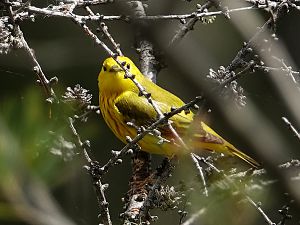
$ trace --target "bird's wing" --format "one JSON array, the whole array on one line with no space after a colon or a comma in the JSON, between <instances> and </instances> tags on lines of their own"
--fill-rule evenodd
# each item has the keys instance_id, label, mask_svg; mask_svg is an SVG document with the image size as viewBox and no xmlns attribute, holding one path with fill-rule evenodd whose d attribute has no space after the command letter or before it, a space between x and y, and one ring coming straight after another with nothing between
<instances>
[{"instance_id":1,"label":"bird's wing","mask_svg":"<svg viewBox=\"0 0 300 225\"><path fill-rule=\"evenodd\" d=\"M135 92L127 91L122 94L116 99L115 104L119 112L123 117L125 122L133 122L137 126L145 126L145 127L149 126L157 120L158 118L157 114L152 105L148 102L146 98L138 96ZM193 116L191 112L189 113L182 112L177 114L170 118L171 123L175 129L180 135L184 133L190 124L192 120ZM171 108L167 103L157 101L153 100L160 109L162 113L170 112ZM170 137L171 133L167 126L165 124L158 127L163 137Z\"/></svg>"},{"instance_id":2,"label":"bird's wing","mask_svg":"<svg viewBox=\"0 0 300 225\"><path fill-rule=\"evenodd\" d=\"M123 93L116 99L115 104L119 112L123 117L124 118L124 122L133 122L135 125L140 126L148 126L155 122L156 118L157 118L156 113L154 109L147 101L144 97L142 97L138 96L135 92L127 91Z\"/></svg>"}]
</instances>

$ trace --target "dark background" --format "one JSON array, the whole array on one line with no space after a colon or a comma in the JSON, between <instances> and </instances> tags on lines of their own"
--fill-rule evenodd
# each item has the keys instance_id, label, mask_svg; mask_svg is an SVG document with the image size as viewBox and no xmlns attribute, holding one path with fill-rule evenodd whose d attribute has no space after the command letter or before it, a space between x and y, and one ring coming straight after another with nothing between
<instances>
[{"instance_id":1,"label":"dark background","mask_svg":"<svg viewBox=\"0 0 300 225\"><path fill-rule=\"evenodd\" d=\"M66 87L73 87L76 83L89 90L93 95L92 104L98 105L98 95L97 78L103 60L109 56L100 46L96 46L92 40L85 34L81 28L68 19L64 18L38 16L35 22L27 21L21 22L20 26L29 45L33 49L38 60L48 78L55 76L59 78L59 84L53 87L57 93L63 93ZM181 97L186 102L202 92L196 81L198 77L204 77L208 74L209 68L217 69L220 65L228 65L242 46L243 41L248 41L229 20L222 16L217 16L214 23L205 25L198 22L192 32L188 33L178 45L174 46L174 51L184 49L183 53L173 56L184 63L191 62L191 67L197 67L198 73L193 77L185 76L184 71L178 69L173 60L166 54L165 59L167 67L158 74L158 84ZM97 224L97 203L89 176L83 168L84 162L80 154L68 162L58 158L59 164L40 177L45 180L63 212L78 224ZM286 127L280 117L285 116L294 121L286 104L282 99L267 73L256 72L245 76L239 80L239 84L243 87L248 100L252 100L257 108L262 112L280 133L288 145L283 151L289 152L288 158L299 158L299 142ZM2 107L6 106L4 102L15 101L16 105L21 104L29 89L36 89L42 96L42 92L36 84L37 78L32 70L29 59L22 49L17 49L5 54L0 55L0 99ZM78 130L83 140L87 139L91 141L92 156L102 164L106 162L110 156L110 150L122 148L123 144L113 135L104 122L101 115L91 114L87 122L78 126ZM125 157L123 164L112 168L103 181L109 183L109 188L106 193L109 200L112 220L119 224L118 216L122 209L123 204L121 199L128 190L128 184L131 172L130 157ZM215 224L221 221L225 224L254 224L254 221L263 221L251 206L232 205L231 211L227 210L230 203L225 199L212 208L204 221L208 224ZM299 11L294 10L282 18L278 24L278 37L284 44L295 63L299 66L300 48L298 43L300 36L300 29ZM106 22L112 35L120 43L122 52L138 64L138 56L135 51L134 42L135 32L131 24L120 21ZM221 115L213 109L209 116L209 124L224 137L250 154L255 154L239 134L233 131ZM175 14L191 12L195 10L194 2L152 0L147 2L149 6L147 12L151 15L171 13ZM284 190L278 189L274 186L261 190L256 201L262 201L267 213L276 221L279 217L277 211L285 201ZM157 22L155 33L161 38L161 46L166 45L180 24L178 21ZM191 171L190 162L184 158L178 166L169 184L177 184L185 175L184 171ZM163 212L156 211L152 214L160 214L158 224L171 224L178 223L179 215L174 211ZM107 15L120 15L122 8L111 5L93 7L94 12L98 12ZM25 224L16 216L6 217L0 220L0 224ZM259 16L267 18L266 13L253 12ZM159 162L162 157L154 155L154 162ZM48 5L41 1L32 4ZM256 31L249 27L251 36ZM235 221L235 213L240 215ZM47 180L49 173L52 178ZM24 110L24 104L19 111ZM240 12L236 14L242 14L247 12ZM193 63L196 59L197 65ZM212 219L206 218L219 217Z\"/></svg>"}]
</instances>

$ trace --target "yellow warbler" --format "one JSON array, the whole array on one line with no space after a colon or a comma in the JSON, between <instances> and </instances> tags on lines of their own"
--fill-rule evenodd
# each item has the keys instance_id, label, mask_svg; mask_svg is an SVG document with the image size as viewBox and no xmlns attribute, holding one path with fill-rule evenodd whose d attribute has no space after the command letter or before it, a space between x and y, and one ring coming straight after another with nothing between
<instances>
[{"instance_id":1,"label":"yellow warbler","mask_svg":"<svg viewBox=\"0 0 300 225\"><path fill-rule=\"evenodd\" d=\"M146 127L152 124L158 117L156 111L144 96L139 96L139 90L132 80L124 78L125 73L123 70L113 58L107 58L104 62L98 78L100 108L104 119L115 135L126 144L126 136L133 138L137 135L137 127L143 126ZM196 129L196 132L191 134L192 129L188 129L193 119L193 112L188 113L183 111L173 116L169 119L173 127L180 137L188 137L188 146L194 153L203 149L236 156L242 159L253 166L258 168L259 164L256 161L236 148L220 136L202 121L198 123L200 129ZM122 56L118 56L118 60L121 61L123 66L126 67L135 78L145 89L149 93L151 93L151 97L162 113L169 112L172 107L178 108L184 105L184 102L176 96L155 84L145 77L129 58ZM160 137L153 133L149 133L141 140L138 143L142 150L151 153L165 155L169 157L186 153L188 152L180 145L167 125L162 125L157 128L160 134Z\"/></svg>"}]
</instances>

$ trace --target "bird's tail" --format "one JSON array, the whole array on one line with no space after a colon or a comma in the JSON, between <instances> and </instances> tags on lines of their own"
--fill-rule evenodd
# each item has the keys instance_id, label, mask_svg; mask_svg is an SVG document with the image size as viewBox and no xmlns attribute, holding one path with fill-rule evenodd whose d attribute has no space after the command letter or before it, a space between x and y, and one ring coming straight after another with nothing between
<instances>
[{"instance_id":1,"label":"bird's tail","mask_svg":"<svg viewBox=\"0 0 300 225\"><path fill-rule=\"evenodd\" d=\"M205 149L227 154L236 156L243 160L252 166L256 168L260 167L260 164L252 158L239 150L220 136L203 122L201 122L202 132L202 134L195 134L194 137L194 145L192 146L199 147Z\"/></svg>"},{"instance_id":2,"label":"bird's tail","mask_svg":"<svg viewBox=\"0 0 300 225\"><path fill-rule=\"evenodd\" d=\"M228 146L227 144L227 147L231 153L232 154L235 156L236 156L243 160L255 168L259 168L261 165L255 160L246 154L240 151L233 146L234 145L229 144Z\"/></svg>"}]
</instances>

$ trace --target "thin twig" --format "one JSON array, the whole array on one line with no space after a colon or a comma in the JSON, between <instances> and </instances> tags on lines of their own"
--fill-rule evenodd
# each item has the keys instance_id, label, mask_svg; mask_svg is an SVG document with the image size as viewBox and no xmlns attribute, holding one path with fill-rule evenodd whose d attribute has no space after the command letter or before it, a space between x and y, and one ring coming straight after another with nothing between
<instances>
[{"instance_id":1,"label":"thin twig","mask_svg":"<svg viewBox=\"0 0 300 225\"><path fill-rule=\"evenodd\" d=\"M128 19L124 16L119 15L115 16L108 16L100 15L90 16L86 16L76 15L71 13L65 9L60 7L57 7L53 9L45 8L40 8L33 6L29 6L25 8L29 11L16 14L15 18L23 20L26 19L30 19L29 14L30 12L30 14L34 13L34 14L47 16L56 17L61 17L73 19L74 15L78 21L86 22L87 21L94 21L109 20L107 21L116 20L123 20L128 21Z\"/></svg>"},{"instance_id":2,"label":"thin twig","mask_svg":"<svg viewBox=\"0 0 300 225\"><path fill-rule=\"evenodd\" d=\"M283 71L281 72L292 74L292 79L295 84L296 82L296 78L295 80L294 74L297 75L299 75L299 72L298 71L294 71L290 69L292 68L287 69L282 67L273 67L261 65L257 65L257 63L254 67L254 69L257 69L265 71L263 72L276 71Z\"/></svg>"},{"instance_id":3,"label":"thin twig","mask_svg":"<svg viewBox=\"0 0 300 225\"><path fill-rule=\"evenodd\" d=\"M116 42L110 33L109 34L108 28L104 22L100 22L99 26L102 31L108 39L109 39L115 50L118 54L118 55L123 56L123 54L120 48L120 44L116 43ZM86 6L85 8L87 11L91 16L95 16L94 12L89 8L91 7Z\"/></svg>"},{"instance_id":4,"label":"thin twig","mask_svg":"<svg viewBox=\"0 0 300 225\"><path fill-rule=\"evenodd\" d=\"M284 3L276 3L276 7L273 8L276 10L276 13L272 13L270 17L264 24L254 35L248 42L244 44L243 48L240 50L232 61L225 69L229 72L233 71L245 63L244 59L249 53L253 51L253 49L257 48L257 45L258 41L262 36L266 30L271 29L273 28L272 24L276 23L280 16L280 12L283 8ZM270 7L267 4L266 7Z\"/></svg>"},{"instance_id":5,"label":"thin twig","mask_svg":"<svg viewBox=\"0 0 300 225\"><path fill-rule=\"evenodd\" d=\"M115 56L116 54L102 41L89 29L89 27L75 16L70 17L79 25L82 27L86 34L92 38L96 44L101 46L110 56Z\"/></svg>"},{"instance_id":6,"label":"thin twig","mask_svg":"<svg viewBox=\"0 0 300 225\"><path fill-rule=\"evenodd\" d=\"M125 154L128 150L132 148L132 146L138 143L141 139L160 125L164 123L173 116L181 112L182 111L189 109L202 100L202 97L199 96L194 99L188 103L167 113L165 113L163 117L159 119L147 128L145 128L145 130L129 141L130 142L119 151L111 158L109 160L101 169L102 173L106 173L111 166L115 165L116 161Z\"/></svg>"},{"instance_id":7,"label":"thin twig","mask_svg":"<svg viewBox=\"0 0 300 225\"><path fill-rule=\"evenodd\" d=\"M223 13L223 11L217 11L213 12L207 12L195 13L176 15L164 15L144 16L137 18L140 20L179 20L197 17L199 18L204 17L215 16L224 14ZM251 6L248 7L245 7L232 9L228 10L228 13L240 12L241 11L257 9L255 7Z\"/></svg>"},{"instance_id":8,"label":"thin twig","mask_svg":"<svg viewBox=\"0 0 300 225\"><path fill-rule=\"evenodd\" d=\"M250 3L256 6L257 8L264 9L277 8L280 3L279 1L275 1L265 0L264 1L258 0L245 0L245 1ZM287 1L284 3L290 4L291 4L291 5L291 6L295 7L295 5L292 5L294 3L291 3L288 1ZM298 3L299 5L299 2Z\"/></svg>"},{"instance_id":9,"label":"thin twig","mask_svg":"<svg viewBox=\"0 0 300 225\"><path fill-rule=\"evenodd\" d=\"M299 75L299 72L295 71L293 71L291 66L287 66L283 59L277 58L279 57L272 56L273 60L274 59L283 65L282 71L286 72L291 78L294 83L298 85L299 85L299 77L297 80L294 75L295 74Z\"/></svg>"},{"instance_id":10,"label":"thin twig","mask_svg":"<svg viewBox=\"0 0 300 225\"><path fill-rule=\"evenodd\" d=\"M284 122L288 127L294 134L298 139L299 141L300 139L300 134L297 130L286 117L282 117L282 119Z\"/></svg>"},{"instance_id":11,"label":"thin twig","mask_svg":"<svg viewBox=\"0 0 300 225\"><path fill-rule=\"evenodd\" d=\"M247 199L250 204L252 204L263 217L265 220L267 224L272 225L276 225L276 223L272 222L272 220L268 217L259 204L255 203L249 196L246 196Z\"/></svg>"},{"instance_id":12,"label":"thin twig","mask_svg":"<svg viewBox=\"0 0 300 225\"><path fill-rule=\"evenodd\" d=\"M82 6L84 7L92 5L97 5L102 4L111 3L114 1L108 0L76 0L76 5L78 6Z\"/></svg>"},{"instance_id":13,"label":"thin twig","mask_svg":"<svg viewBox=\"0 0 300 225\"><path fill-rule=\"evenodd\" d=\"M112 223L108 206L109 206L109 204L106 199L105 193L104 192L105 190L108 186L108 184L102 184L101 180L99 178L96 180L94 180L93 184L95 189L96 195L97 197L100 210L99 218L101 219L101 223L103 223L103 225L112 225Z\"/></svg>"},{"instance_id":14,"label":"thin twig","mask_svg":"<svg viewBox=\"0 0 300 225\"><path fill-rule=\"evenodd\" d=\"M26 40L20 27L15 21L14 13L11 6L8 6L8 8L9 14L13 24L14 28L15 35L19 38L22 44L22 47L25 51L31 60L33 66L33 70L36 74L38 78L39 83L41 84L44 90L49 101L52 102L53 99L57 101L58 101L54 92L52 88L51 87L51 83L47 78L44 73L36 57L35 56L33 51L29 46Z\"/></svg>"},{"instance_id":15,"label":"thin twig","mask_svg":"<svg viewBox=\"0 0 300 225\"><path fill-rule=\"evenodd\" d=\"M75 138L76 138L77 144L81 149L84 154L85 158L89 165L87 168L90 173L92 178L93 184L96 194L96 196L98 201L100 212L99 218L100 218L102 224L108 225L112 225L109 209L108 207L108 203L104 192L108 185L103 185L99 177L95 174L94 173L94 163L91 159L86 148L86 144L82 142L80 137L74 126L73 121L73 120L70 116L68 119L69 126Z\"/></svg>"},{"instance_id":16,"label":"thin twig","mask_svg":"<svg viewBox=\"0 0 300 225\"><path fill-rule=\"evenodd\" d=\"M177 31L171 40L168 45L169 47L176 43L184 37L189 31L193 30L193 28L197 21L199 21L200 17L194 17L190 19L185 23L181 25L180 29ZM212 6L212 2L208 1L198 9L197 12L203 12L203 11L208 9Z\"/></svg>"},{"instance_id":17,"label":"thin twig","mask_svg":"<svg viewBox=\"0 0 300 225\"><path fill-rule=\"evenodd\" d=\"M69 126L74 136L75 137L76 137L77 142L79 146L82 150L85 157L86 161L90 164L92 161L85 147L85 144L82 142L80 137L75 128L73 122L73 120L70 116L68 119Z\"/></svg>"},{"instance_id":18,"label":"thin twig","mask_svg":"<svg viewBox=\"0 0 300 225\"><path fill-rule=\"evenodd\" d=\"M226 68L226 70L230 72L233 71L238 68L243 64L245 63L244 59L249 53L255 45L255 44L257 41L261 36L268 28L271 23L273 22L272 18L269 18L267 22L261 27L247 43L244 43L244 45L242 49L240 50L232 61Z\"/></svg>"},{"instance_id":19,"label":"thin twig","mask_svg":"<svg viewBox=\"0 0 300 225\"><path fill-rule=\"evenodd\" d=\"M57 17L63 17L72 19L75 16L77 20L84 22L89 21L101 21L106 20L110 21L115 20L120 20L129 21L133 19L130 16L118 15L107 16L103 15L97 15L93 16L89 15L90 16L73 15L61 7L57 7L53 9L45 8L40 8L33 6L29 6L25 8L29 11L27 12L18 13L15 17L22 20L27 19L31 19L29 13L33 13L39 15L43 15ZM139 20L179 20L197 17L200 18L221 15L225 13L222 11L216 11L214 12L205 12L185 14L173 15L165 15L141 16L134 19ZM255 6L246 7L230 9L226 12L232 13L257 9Z\"/></svg>"},{"instance_id":20,"label":"thin twig","mask_svg":"<svg viewBox=\"0 0 300 225\"><path fill-rule=\"evenodd\" d=\"M203 169L200 165L198 160L196 158L192 152L191 155L190 153L192 159L195 164L200 176L201 180L203 184L204 190L204 195L208 197L208 192L206 183L203 171Z\"/></svg>"},{"instance_id":21,"label":"thin twig","mask_svg":"<svg viewBox=\"0 0 300 225\"><path fill-rule=\"evenodd\" d=\"M254 65L254 61L250 61L245 68L233 76L231 77L226 80L225 80L220 84L219 88L223 88L228 85L235 80L239 79L241 76L251 69Z\"/></svg>"},{"instance_id":22,"label":"thin twig","mask_svg":"<svg viewBox=\"0 0 300 225\"><path fill-rule=\"evenodd\" d=\"M269 225L276 225L271 220L264 212L259 205L256 204L246 193L233 182L233 180L222 171L220 170L211 163L207 161L204 157L201 157L195 154L194 153L195 158L204 163L216 172L224 177L224 179L228 181L231 186L237 191L243 195L248 201L248 202L256 208L261 214L265 220Z\"/></svg>"}]
</instances>

